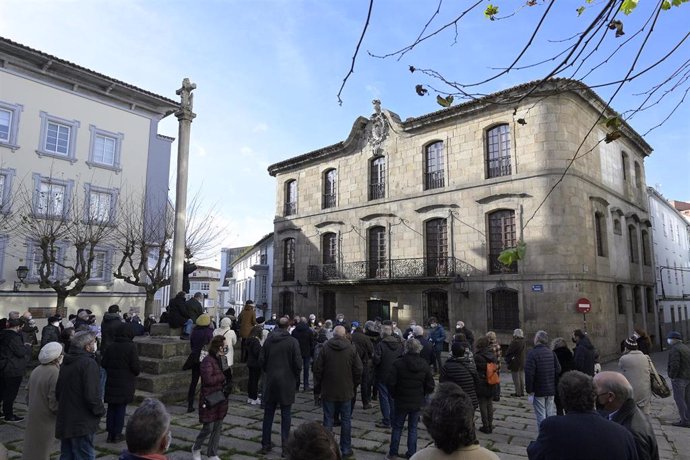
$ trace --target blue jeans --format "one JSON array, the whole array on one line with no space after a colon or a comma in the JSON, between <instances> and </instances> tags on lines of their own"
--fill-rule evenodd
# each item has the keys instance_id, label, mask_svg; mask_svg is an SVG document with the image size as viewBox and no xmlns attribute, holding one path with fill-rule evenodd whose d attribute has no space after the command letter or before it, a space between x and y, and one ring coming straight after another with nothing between
<instances>
[{"instance_id":1,"label":"blue jeans","mask_svg":"<svg viewBox=\"0 0 690 460\"><path fill-rule=\"evenodd\" d=\"M190 319L189 319L184 323L183 328L183 334L187 335L191 335L194 325L194 322Z\"/></svg>"},{"instance_id":2,"label":"blue jeans","mask_svg":"<svg viewBox=\"0 0 690 460\"><path fill-rule=\"evenodd\" d=\"M686 424L690 423L690 380L677 379L671 379L674 400L678 409L680 421Z\"/></svg>"},{"instance_id":3,"label":"blue jeans","mask_svg":"<svg viewBox=\"0 0 690 460\"><path fill-rule=\"evenodd\" d=\"M541 423L545 418L556 415L556 409L555 405L554 396L544 396L540 397L534 396L533 400L533 404L535 412L538 428L540 427Z\"/></svg>"},{"instance_id":4,"label":"blue jeans","mask_svg":"<svg viewBox=\"0 0 690 460\"><path fill-rule=\"evenodd\" d=\"M272 445L271 438L271 433L276 407L277 409L278 404L274 402L269 403L265 401L264 406L264 413L262 429L262 447L269 447ZM280 405L281 413L281 439L282 447L286 447L291 427L291 405Z\"/></svg>"},{"instance_id":5,"label":"blue jeans","mask_svg":"<svg viewBox=\"0 0 690 460\"><path fill-rule=\"evenodd\" d=\"M93 434L83 436L63 439L61 441L61 447L60 460L95 460L95 453L93 441Z\"/></svg>"},{"instance_id":6,"label":"blue jeans","mask_svg":"<svg viewBox=\"0 0 690 460\"><path fill-rule=\"evenodd\" d=\"M392 426L391 441L389 451L389 456L398 456L398 450L406 417L408 421L408 427L407 448L406 457L409 458L416 452L417 446L417 428L420 410L410 411L397 410L394 415Z\"/></svg>"},{"instance_id":7,"label":"blue jeans","mask_svg":"<svg viewBox=\"0 0 690 460\"><path fill-rule=\"evenodd\" d=\"M352 451L351 442L351 409L352 405L351 400L345 401L326 401L324 400L322 404L324 417L323 422L324 427L329 431L333 431L334 418L336 414L340 416L341 423L340 442L340 449L342 454L348 454Z\"/></svg>"},{"instance_id":8,"label":"blue jeans","mask_svg":"<svg viewBox=\"0 0 690 460\"><path fill-rule=\"evenodd\" d=\"M382 423L385 425L390 426L391 422L394 412L394 402L389 390L389 387L385 384L377 381L376 385L379 395L379 403L382 415Z\"/></svg>"}]
</instances>

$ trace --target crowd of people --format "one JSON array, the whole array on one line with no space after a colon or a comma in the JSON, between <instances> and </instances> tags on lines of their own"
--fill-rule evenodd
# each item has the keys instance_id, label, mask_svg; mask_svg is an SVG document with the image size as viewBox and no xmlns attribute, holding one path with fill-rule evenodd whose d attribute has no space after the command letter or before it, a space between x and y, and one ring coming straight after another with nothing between
<instances>
[{"instance_id":1,"label":"crowd of people","mask_svg":"<svg viewBox=\"0 0 690 460\"><path fill-rule=\"evenodd\" d=\"M413 321L403 332L393 320L347 321L341 313L333 320L320 321L314 316L257 318L253 301L247 301L238 317L231 308L217 325L203 310L197 295L186 301L180 294L171 301L166 320L180 327L192 350L183 368L192 371L187 400L188 412L198 411L201 428L192 447L192 460L200 460L204 446L207 459L219 460L219 443L233 388L234 345L240 340L239 360L248 367L247 404L261 406L263 414L260 455L276 449L272 433L275 411L280 407L280 453L285 459L340 459L352 456L352 414L359 398L365 411L377 399L381 416L375 426L391 431L386 459L496 459L498 455L479 446L475 430L475 414L479 411L479 431L489 434L494 431L494 403L501 400L501 368L509 371L515 388L513 397L527 397L534 411L538 435L526 450L530 459L568 458L659 459L658 446L649 418L652 394L649 338L638 328L622 345L624 352L619 361L620 372L601 372L596 349L586 332L578 329L572 332L573 351L562 336L550 341L546 331L536 331L529 348L523 330L514 329L511 342L503 348L492 330L477 336L460 320L451 335L433 316L425 328ZM32 346L40 343L39 364L31 373L27 385L27 440L22 454L25 459L48 459L58 438L62 459L94 459L94 437L102 417L106 417L107 443L127 442L120 459L163 459L170 444L170 416L161 402L148 398L125 422L126 406L134 401L135 381L141 369L134 337L142 333L135 315L122 314L118 305L112 305L98 326L92 313L81 309L66 326L60 317L50 317L38 340L31 315L11 312L0 331L0 379L4 420L13 423L24 420L12 408L31 358ZM670 348L668 370L680 419L672 425L690 427L690 351L677 331L667 337ZM322 422L292 427L292 408L299 390L313 394L315 404L322 408ZM432 446L417 450L417 431L420 418L434 442ZM405 450L399 446L406 426L407 432ZM447 345L449 354L444 361L441 353ZM332 431L339 427L338 441Z\"/></svg>"}]
</instances>

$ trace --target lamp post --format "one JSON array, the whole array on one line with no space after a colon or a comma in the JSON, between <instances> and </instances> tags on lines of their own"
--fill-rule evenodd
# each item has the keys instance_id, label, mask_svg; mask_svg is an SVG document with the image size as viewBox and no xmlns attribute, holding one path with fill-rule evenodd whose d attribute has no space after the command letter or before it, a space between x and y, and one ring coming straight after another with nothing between
<instances>
[{"instance_id":1,"label":"lamp post","mask_svg":"<svg viewBox=\"0 0 690 460\"><path fill-rule=\"evenodd\" d=\"M17 277L20 281L15 281L14 284L13 288L14 292L19 292L21 287L24 283L24 281L26 278L28 274L29 270L27 266L19 266L16 271Z\"/></svg>"}]
</instances>

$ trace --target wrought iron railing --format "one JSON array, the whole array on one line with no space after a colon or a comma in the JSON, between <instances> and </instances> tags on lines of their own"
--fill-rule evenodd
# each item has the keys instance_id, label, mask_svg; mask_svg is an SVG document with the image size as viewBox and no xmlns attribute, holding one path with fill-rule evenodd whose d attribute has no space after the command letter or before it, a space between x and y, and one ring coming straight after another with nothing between
<instances>
[{"instance_id":1,"label":"wrought iron railing","mask_svg":"<svg viewBox=\"0 0 690 460\"><path fill-rule=\"evenodd\" d=\"M336 194L324 194L323 197L323 207L324 209L334 207L336 206Z\"/></svg>"},{"instance_id":2,"label":"wrought iron railing","mask_svg":"<svg viewBox=\"0 0 690 460\"><path fill-rule=\"evenodd\" d=\"M296 214L296 202L288 202L284 203L284 215L287 216Z\"/></svg>"},{"instance_id":3,"label":"wrought iron railing","mask_svg":"<svg viewBox=\"0 0 690 460\"><path fill-rule=\"evenodd\" d=\"M518 264L515 262L509 266L505 265L498 260L500 253L490 253L489 256L489 266L491 274L510 273L517 273L518 269Z\"/></svg>"},{"instance_id":4,"label":"wrought iron railing","mask_svg":"<svg viewBox=\"0 0 690 460\"><path fill-rule=\"evenodd\" d=\"M488 169L487 173L489 178L505 176L511 175L512 171L511 162L511 155L504 156L495 158L490 158L487 162Z\"/></svg>"},{"instance_id":5,"label":"wrought iron railing","mask_svg":"<svg viewBox=\"0 0 690 460\"><path fill-rule=\"evenodd\" d=\"M308 281L315 282L323 281L379 279L399 279L422 278L454 277L458 275L465 276L477 273L477 269L468 263L452 257L436 258L412 258L394 259L383 261L378 260L366 261L346 262L334 264L308 265Z\"/></svg>"},{"instance_id":6,"label":"wrought iron railing","mask_svg":"<svg viewBox=\"0 0 690 460\"><path fill-rule=\"evenodd\" d=\"M374 183L370 184L369 189L369 199L371 200L385 198L385 185L384 181L379 183Z\"/></svg>"},{"instance_id":7,"label":"wrought iron railing","mask_svg":"<svg viewBox=\"0 0 690 460\"><path fill-rule=\"evenodd\" d=\"M436 170L438 171L428 172L425 175L425 184L427 190L431 189L442 188L444 187L444 170Z\"/></svg>"}]
</instances>

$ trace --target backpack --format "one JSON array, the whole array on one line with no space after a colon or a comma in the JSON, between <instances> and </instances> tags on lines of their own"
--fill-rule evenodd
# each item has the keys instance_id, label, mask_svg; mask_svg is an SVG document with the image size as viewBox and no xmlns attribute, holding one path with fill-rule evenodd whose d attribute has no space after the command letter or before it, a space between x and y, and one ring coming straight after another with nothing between
<instances>
[{"instance_id":1,"label":"backpack","mask_svg":"<svg viewBox=\"0 0 690 460\"><path fill-rule=\"evenodd\" d=\"M495 385L500 383L500 378L499 369L497 364L492 362L488 362L486 366L486 380L489 385Z\"/></svg>"}]
</instances>

